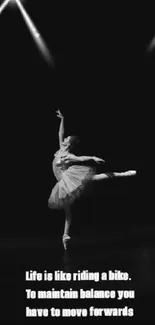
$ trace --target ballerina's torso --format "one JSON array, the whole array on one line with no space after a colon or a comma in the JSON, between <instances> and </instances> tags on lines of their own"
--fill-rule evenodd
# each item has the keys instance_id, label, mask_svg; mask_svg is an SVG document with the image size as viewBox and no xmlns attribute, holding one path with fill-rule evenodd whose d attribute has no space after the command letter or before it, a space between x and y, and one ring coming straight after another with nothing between
<instances>
[{"instance_id":1,"label":"ballerina's torso","mask_svg":"<svg viewBox=\"0 0 155 325\"><path fill-rule=\"evenodd\" d=\"M66 151L62 151L61 149L57 151L54 156L55 156L53 162L53 172L55 176L58 181L61 180L63 172L68 168L71 163L68 158L68 152Z\"/></svg>"}]
</instances>

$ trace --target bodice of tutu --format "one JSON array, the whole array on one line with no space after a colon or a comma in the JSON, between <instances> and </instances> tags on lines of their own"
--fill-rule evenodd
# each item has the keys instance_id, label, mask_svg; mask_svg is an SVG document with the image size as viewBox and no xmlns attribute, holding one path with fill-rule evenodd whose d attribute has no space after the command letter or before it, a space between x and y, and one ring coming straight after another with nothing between
<instances>
[{"instance_id":1,"label":"bodice of tutu","mask_svg":"<svg viewBox=\"0 0 155 325\"><path fill-rule=\"evenodd\" d=\"M77 198L86 190L87 186L91 182L94 171L90 166L84 166L86 165L76 163L70 154L61 149L55 153L55 157L53 161L53 172L58 182L57 182L52 190L51 194L49 198L48 203L50 208L63 209L66 204L72 204L76 198Z\"/></svg>"},{"instance_id":2,"label":"bodice of tutu","mask_svg":"<svg viewBox=\"0 0 155 325\"><path fill-rule=\"evenodd\" d=\"M58 181L61 180L63 172L68 169L69 165L71 165L70 161L67 158L67 154L66 152L62 152L60 149L55 155L55 157L53 161L53 172L55 176Z\"/></svg>"}]
</instances>

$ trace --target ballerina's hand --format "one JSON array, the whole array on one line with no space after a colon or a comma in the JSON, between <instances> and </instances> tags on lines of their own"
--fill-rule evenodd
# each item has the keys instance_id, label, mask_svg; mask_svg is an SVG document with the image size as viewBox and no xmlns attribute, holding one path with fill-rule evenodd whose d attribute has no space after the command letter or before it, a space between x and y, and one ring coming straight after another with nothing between
<instances>
[{"instance_id":1,"label":"ballerina's hand","mask_svg":"<svg viewBox=\"0 0 155 325\"><path fill-rule=\"evenodd\" d=\"M98 163L103 162L104 162L106 161L102 159L97 157L93 157L94 161Z\"/></svg>"},{"instance_id":2,"label":"ballerina's hand","mask_svg":"<svg viewBox=\"0 0 155 325\"><path fill-rule=\"evenodd\" d=\"M57 117L58 117L62 119L63 117L62 113L59 111L61 110L57 110L56 113L57 113Z\"/></svg>"}]
</instances>

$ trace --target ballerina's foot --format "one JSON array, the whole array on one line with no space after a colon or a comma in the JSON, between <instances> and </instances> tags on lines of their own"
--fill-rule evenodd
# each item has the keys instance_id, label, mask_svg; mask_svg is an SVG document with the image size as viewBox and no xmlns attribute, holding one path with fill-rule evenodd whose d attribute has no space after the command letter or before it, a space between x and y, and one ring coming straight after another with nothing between
<instances>
[{"instance_id":1,"label":"ballerina's foot","mask_svg":"<svg viewBox=\"0 0 155 325\"><path fill-rule=\"evenodd\" d=\"M137 172L134 170L130 170L128 171L127 171L123 173L121 173L125 176L132 176L136 175Z\"/></svg>"},{"instance_id":2,"label":"ballerina's foot","mask_svg":"<svg viewBox=\"0 0 155 325\"><path fill-rule=\"evenodd\" d=\"M71 238L71 237L66 234L64 234L62 238L63 245L65 250L67 250L68 243Z\"/></svg>"}]
</instances>

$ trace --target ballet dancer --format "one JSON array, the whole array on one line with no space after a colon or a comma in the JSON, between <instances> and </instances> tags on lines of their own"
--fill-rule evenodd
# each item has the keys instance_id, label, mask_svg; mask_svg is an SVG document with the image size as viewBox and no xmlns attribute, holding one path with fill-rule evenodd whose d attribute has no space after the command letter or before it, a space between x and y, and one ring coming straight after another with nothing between
<instances>
[{"instance_id":1,"label":"ballet dancer","mask_svg":"<svg viewBox=\"0 0 155 325\"><path fill-rule=\"evenodd\" d=\"M89 166L85 166L82 162L94 160L97 163L104 163L105 161L101 158L89 156L77 156L72 153L74 147L77 143L78 140L76 136L69 136L64 139L64 117L59 109L56 112L61 121L59 131L59 150L55 153L53 163L53 172L57 180L57 182L52 191L49 198L48 203L49 208L54 209L65 210L65 220L64 233L62 237L63 246L66 251L70 238L70 229L72 218L71 210L71 206L77 197L81 196L82 193L86 187L89 182L102 180L111 178L116 177L121 177L132 176L136 174L136 170L131 170L123 172L112 172L96 174L95 169Z\"/></svg>"}]
</instances>

